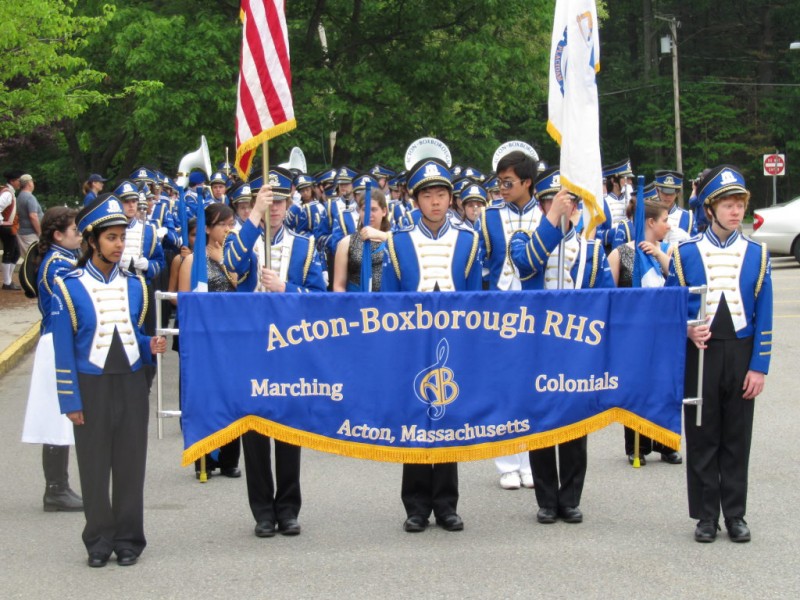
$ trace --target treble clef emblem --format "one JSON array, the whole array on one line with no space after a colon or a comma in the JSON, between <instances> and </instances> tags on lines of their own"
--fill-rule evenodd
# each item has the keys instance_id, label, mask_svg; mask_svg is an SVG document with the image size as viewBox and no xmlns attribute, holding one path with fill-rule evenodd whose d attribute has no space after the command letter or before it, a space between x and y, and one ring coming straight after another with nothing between
<instances>
[{"instance_id":1,"label":"treble clef emblem","mask_svg":"<svg viewBox=\"0 0 800 600\"><path fill-rule=\"evenodd\" d=\"M445 413L445 406L455 401L459 393L459 385L455 382L453 371L445 365L449 355L449 345L446 339L442 339L438 344L436 350L436 362L418 373L415 378L414 383L415 393L420 401L428 405L427 414L433 420L441 419Z\"/></svg>"}]
</instances>

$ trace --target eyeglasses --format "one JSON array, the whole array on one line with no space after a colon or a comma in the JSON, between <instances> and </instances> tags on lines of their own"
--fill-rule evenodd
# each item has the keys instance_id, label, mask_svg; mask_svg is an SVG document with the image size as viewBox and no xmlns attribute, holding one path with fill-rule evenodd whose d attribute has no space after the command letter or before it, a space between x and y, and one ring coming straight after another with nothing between
<instances>
[{"instance_id":1,"label":"eyeglasses","mask_svg":"<svg viewBox=\"0 0 800 600\"><path fill-rule=\"evenodd\" d=\"M520 183L524 180L513 180L508 179L504 180L501 180L498 182L500 187L504 189L511 189L516 183Z\"/></svg>"}]
</instances>

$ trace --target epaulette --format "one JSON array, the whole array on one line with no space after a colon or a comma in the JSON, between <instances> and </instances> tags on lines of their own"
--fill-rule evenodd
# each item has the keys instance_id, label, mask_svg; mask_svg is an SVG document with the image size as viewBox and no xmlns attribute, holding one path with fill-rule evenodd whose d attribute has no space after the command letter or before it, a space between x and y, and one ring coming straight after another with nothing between
<instances>
[{"instance_id":1,"label":"epaulette","mask_svg":"<svg viewBox=\"0 0 800 600\"><path fill-rule=\"evenodd\" d=\"M408 232L414 229L415 225L416 224L413 223L409 224L402 225L397 229L392 233L397 233Z\"/></svg>"},{"instance_id":2,"label":"epaulette","mask_svg":"<svg viewBox=\"0 0 800 600\"><path fill-rule=\"evenodd\" d=\"M473 233L477 235L477 231L473 228L471 226L467 226L464 222L455 222L451 221L451 226L455 229L468 232Z\"/></svg>"},{"instance_id":3,"label":"epaulette","mask_svg":"<svg viewBox=\"0 0 800 600\"><path fill-rule=\"evenodd\" d=\"M702 239L703 235L704 234L700 233L696 235L684 240L678 242L678 247L682 246L686 244L691 244L691 243L695 244L697 243Z\"/></svg>"},{"instance_id":4,"label":"epaulette","mask_svg":"<svg viewBox=\"0 0 800 600\"><path fill-rule=\"evenodd\" d=\"M84 272L84 268L75 268L75 269L67 273L60 277L56 277L56 279L60 279L64 280L69 278L73 278L82 276Z\"/></svg>"},{"instance_id":5,"label":"epaulette","mask_svg":"<svg viewBox=\"0 0 800 600\"><path fill-rule=\"evenodd\" d=\"M306 239L310 239L310 235L306 232L298 232L293 230L289 228L284 228L284 234L289 234L295 237L305 238Z\"/></svg>"},{"instance_id":6,"label":"epaulette","mask_svg":"<svg viewBox=\"0 0 800 600\"><path fill-rule=\"evenodd\" d=\"M484 207L487 212L491 210L500 210L501 208L505 208L505 206L495 205L490 205L485 207Z\"/></svg>"}]
</instances>

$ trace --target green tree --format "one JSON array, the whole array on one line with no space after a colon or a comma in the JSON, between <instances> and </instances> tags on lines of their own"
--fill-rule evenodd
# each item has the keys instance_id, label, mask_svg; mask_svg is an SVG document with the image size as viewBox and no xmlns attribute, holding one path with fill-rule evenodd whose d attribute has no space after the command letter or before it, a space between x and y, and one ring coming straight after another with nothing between
<instances>
[{"instance_id":1,"label":"green tree","mask_svg":"<svg viewBox=\"0 0 800 600\"><path fill-rule=\"evenodd\" d=\"M0 23L4 24L0 38L0 108L0 139L29 134L36 128L80 115L93 105L106 101L107 97L97 88L105 73L93 68L79 53L90 36L98 33L113 14L113 7L106 6L95 16L74 16L75 0L26 0L0 3Z\"/></svg>"}]
</instances>

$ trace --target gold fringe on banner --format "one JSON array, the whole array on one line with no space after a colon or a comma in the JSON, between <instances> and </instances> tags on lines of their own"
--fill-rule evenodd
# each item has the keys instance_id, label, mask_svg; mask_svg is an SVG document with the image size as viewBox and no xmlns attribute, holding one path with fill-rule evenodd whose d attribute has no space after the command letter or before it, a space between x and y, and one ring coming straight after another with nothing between
<instances>
[{"instance_id":1,"label":"gold fringe on banner","mask_svg":"<svg viewBox=\"0 0 800 600\"><path fill-rule=\"evenodd\" d=\"M467 446L440 448L410 448L390 447L373 444L340 440L292 428L252 415L243 418L192 445L183 451L182 466L186 466L251 430L284 442L320 451L354 458L367 459L382 462L427 464L481 460L553 446L573 440L604 428L614 422L618 422L676 450L680 448L681 436L642 418L624 409L612 408L598 415L565 427L504 441L474 444Z\"/></svg>"}]
</instances>

